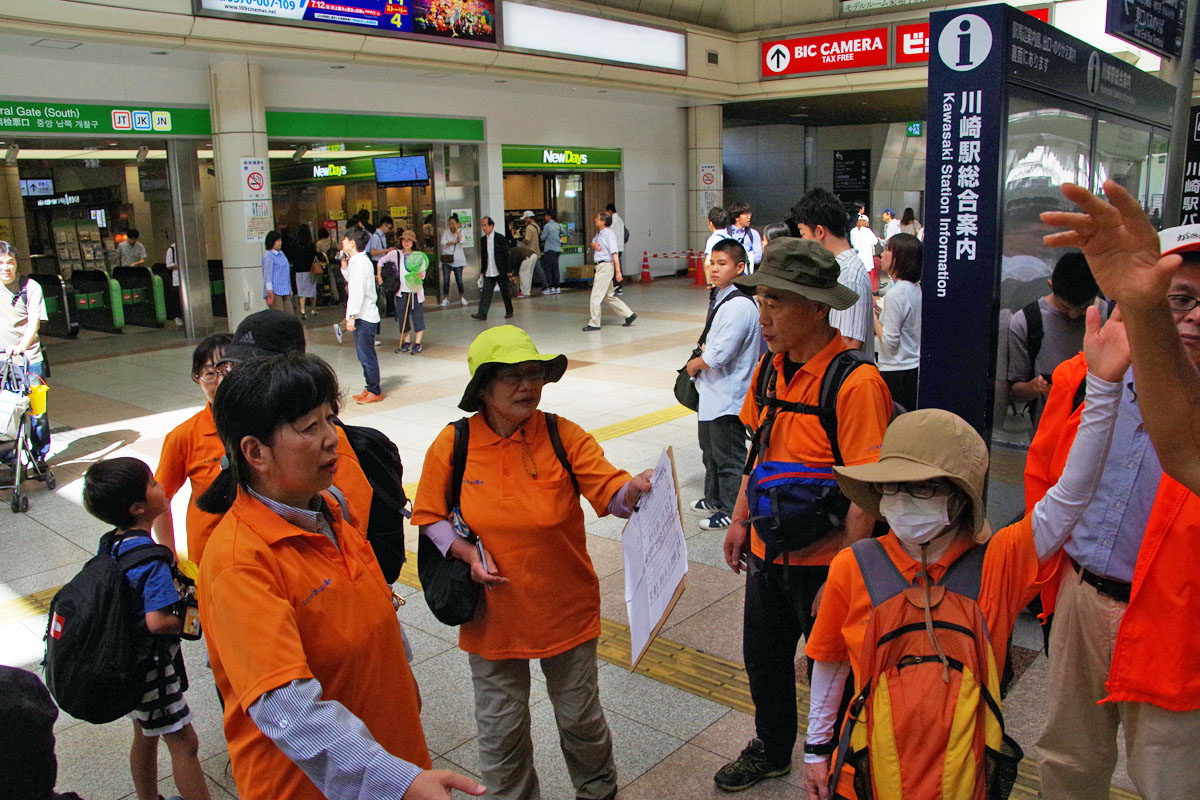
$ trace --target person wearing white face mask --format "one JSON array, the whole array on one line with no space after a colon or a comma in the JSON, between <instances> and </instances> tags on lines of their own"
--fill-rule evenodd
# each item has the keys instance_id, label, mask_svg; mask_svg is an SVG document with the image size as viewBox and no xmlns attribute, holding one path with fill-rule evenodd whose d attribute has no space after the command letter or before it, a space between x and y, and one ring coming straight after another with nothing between
<instances>
[{"instance_id":1,"label":"person wearing white face mask","mask_svg":"<svg viewBox=\"0 0 1200 800\"><path fill-rule=\"evenodd\" d=\"M833 468L842 491L854 504L890 524L889 533L842 550L833 561L806 654L814 661L805 752L805 785L808 799L855 798L855 776L874 785L874 796L937 797L971 800L992 789L992 769L984 769L984 748L1010 754L1013 772L1020 748L1002 735L997 686L1006 644L1017 616L1055 569L1055 556L1094 497L1111 438L1130 352L1119 312L1101 329L1097 309L1089 309L1084 345L1089 364L1087 405L1062 478L1023 520L991 534L982 499L988 464L987 445L963 419L946 411L928 408L899 416L886 432L878 463ZM844 718L841 747L834 737L839 698L851 669L857 696ZM952 714L938 717L945 696ZM954 719L944 730L937 730L938 719ZM971 631L956 618L977 622ZM835 749L840 757L834 770L830 762ZM973 653L977 670L965 665Z\"/></svg>"}]
</instances>

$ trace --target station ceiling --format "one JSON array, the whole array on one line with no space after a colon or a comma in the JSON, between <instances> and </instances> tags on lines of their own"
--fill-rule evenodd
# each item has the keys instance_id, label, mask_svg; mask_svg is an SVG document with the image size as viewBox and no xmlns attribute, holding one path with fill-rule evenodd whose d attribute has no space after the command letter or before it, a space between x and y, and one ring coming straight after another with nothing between
<instances>
[{"instance_id":1,"label":"station ceiling","mask_svg":"<svg viewBox=\"0 0 1200 800\"><path fill-rule=\"evenodd\" d=\"M926 92L924 88L881 91L752 101L725 104L723 108L726 124L789 124L815 126L866 124L916 121L925 119Z\"/></svg>"},{"instance_id":2,"label":"station ceiling","mask_svg":"<svg viewBox=\"0 0 1200 800\"><path fill-rule=\"evenodd\" d=\"M749 2L742 0L573 0L572 4L580 8L581 13L586 13L587 7L610 8L639 13L679 23L690 23L735 33L762 30L795 25L813 21L813 9L804 7L817 0L756 0Z\"/></svg>"}]
</instances>

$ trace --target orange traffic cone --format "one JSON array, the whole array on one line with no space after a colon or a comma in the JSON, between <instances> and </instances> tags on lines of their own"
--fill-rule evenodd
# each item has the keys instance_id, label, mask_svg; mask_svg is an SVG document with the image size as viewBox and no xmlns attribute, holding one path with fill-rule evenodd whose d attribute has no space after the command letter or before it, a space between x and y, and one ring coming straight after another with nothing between
<instances>
[{"instance_id":1,"label":"orange traffic cone","mask_svg":"<svg viewBox=\"0 0 1200 800\"><path fill-rule=\"evenodd\" d=\"M704 257L703 252L695 251L692 256L695 272L693 285L696 287L707 288L708 283L704 268Z\"/></svg>"},{"instance_id":2,"label":"orange traffic cone","mask_svg":"<svg viewBox=\"0 0 1200 800\"><path fill-rule=\"evenodd\" d=\"M650 272L648 252L644 251L641 274L640 273L639 283L648 283L654 281Z\"/></svg>"}]
</instances>

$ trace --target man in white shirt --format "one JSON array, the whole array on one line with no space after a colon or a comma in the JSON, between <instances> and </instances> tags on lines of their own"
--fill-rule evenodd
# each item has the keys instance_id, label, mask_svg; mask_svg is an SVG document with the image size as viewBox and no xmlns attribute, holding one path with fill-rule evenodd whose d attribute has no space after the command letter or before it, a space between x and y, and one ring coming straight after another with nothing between
<instances>
[{"instance_id":1,"label":"man in white shirt","mask_svg":"<svg viewBox=\"0 0 1200 800\"><path fill-rule=\"evenodd\" d=\"M595 219L598 231L591 244L595 263L595 269L589 307L590 314L589 323L583 327L582 331L595 331L600 329L602 302L607 302L611 308L623 318L625 327L631 326L638 316L623 301L616 297L612 283L614 273L620 269L620 254L617 248L616 238L611 228L612 218L608 211L598 213Z\"/></svg>"},{"instance_id":2,"label":"man in white shirt","mask_svg":"<svg viewBox=\"0 0 1200 800\"><path fill-rule=\"evenodd\" d=\"M885 225L883 240L884 244L894 235L901 232L901 225L899 219L896 218L894 209L890 208L886 208L881 212L881 217Z\"/></svg>"},{"instance_id":3,"label":"man in white shirt","mask_svg":"<svg viewBox=\"0 0 1200 800\"><path fill-rule=\"evenodd\" d=\"M129 229L126 233L126 240L120 243L117 248L120 266L144 266L147 255L145 247L139 242L140 234L137 229Z\"/></svg>"},{"instance_id":4,"label":"man in white shirt","mask_svg":"<svg viewBox=\"0 0 1200 800\"><path fill-rule=\"evenodd\" d=\"M745 274L752 274L763 258L763 248L761 236L757 231L750 227L752 216L752 210L749 204L740 201L731 205L727 210L728 216L731 223L725 230L727 236L738 241L746 251L747 257Z\"/></svg>"},{"instance_id":5,"label":"man in white shirt","mask_svg":"<svg viewBox=\"0 0 1200 800\"><path fill-rule=\"evenodd\" d=\"M613 203L608 203L605 210L611 215L612 221L611 227L617 243L617 251L620 262L624 263L625 246L627 235L624 221L618 213ZM623 294L622 284L623 278L622 270L618 267L614 276L614 293L619 296Z\"/></svg>"},{"instance_id":6,"label":"man in white shirt","mask_svg":"<svg viewBox=\"0 0 1200 800\"><path fill-rule=\"evenodd\" d=\"M862 349L874 361L874 318L873 295L868 271L858 254L852 249L847 239L848 212L839 197L820 187L808 191L793 210L802 237L816 241L835 256L840 268L839 283L857 293L859 299L845 311L831 310L829 321L852 347Z\"/></svg>"},{"instance_id":7,"label":"man in white shirt","mask_svg":"<svg viewBox=\"0 0 1200 800\"><path fill-rule=\"evenodd\" d=\"M710 235L706 241L703 252L704 256L703 265L706 278L706 285L711 285L711 258L714 246L723 239L730 238L726 230L731 224L727 211L721 207L714 207L708 211L708 224L710 231Z\"/></svg>"},{"instance_id":8,"label":"man in white shirt","mask_svg":"<svg viewBox=\"0 0 1200 800\"><path fill-rule=\"evenodd\" d=\"M483 234L480 244L480 270L483 281L478 312L470 316L481 321L486 320L495 289L498 285L505 307L505 319L513 318L513 309L509 281L510 268L508 243L503 234L496 231L493 218L486 216L480 221Z\"/></svg>"},{"instance_id":9,"label":"man in white shirt","mask_svg":"<svg viewBox=\"0 0 1200 800\"><path fill-rule=\"evenodd\" d=\"M361 404L380 402L383 398L380 383L380 374L374 339L379 331L381 317L378 309L375 271L367 254L363 251L368 245L369 237L365 230L353 226L347 230L343 237L342 244L343 251L348 258L346 270L347 288L347 299L345 329L354 333L356 352L363 369L365 390L352 398Z\"/></svg>"}]
</instances>

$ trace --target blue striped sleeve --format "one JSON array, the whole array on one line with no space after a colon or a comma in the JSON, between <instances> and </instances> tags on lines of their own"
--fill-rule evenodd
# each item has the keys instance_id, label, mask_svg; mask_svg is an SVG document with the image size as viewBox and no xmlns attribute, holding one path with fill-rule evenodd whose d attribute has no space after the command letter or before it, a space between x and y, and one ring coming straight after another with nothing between
<instances>
[{"instance_id":1,"label":"blue striped sleeve","mask_svg":"<svg viewBox=\"0 0 1200 800\"><path fill-rule=\"evenodd\" d=\"M361 798L403 797L422 769L390 754L376 742L362 721L339 702L322 699L322 686L315 678L294 681L265 693L250 706L249 713L258 728L280 748L313 782L329 800L357 800Z\"/></svg>"}]
</instances>

